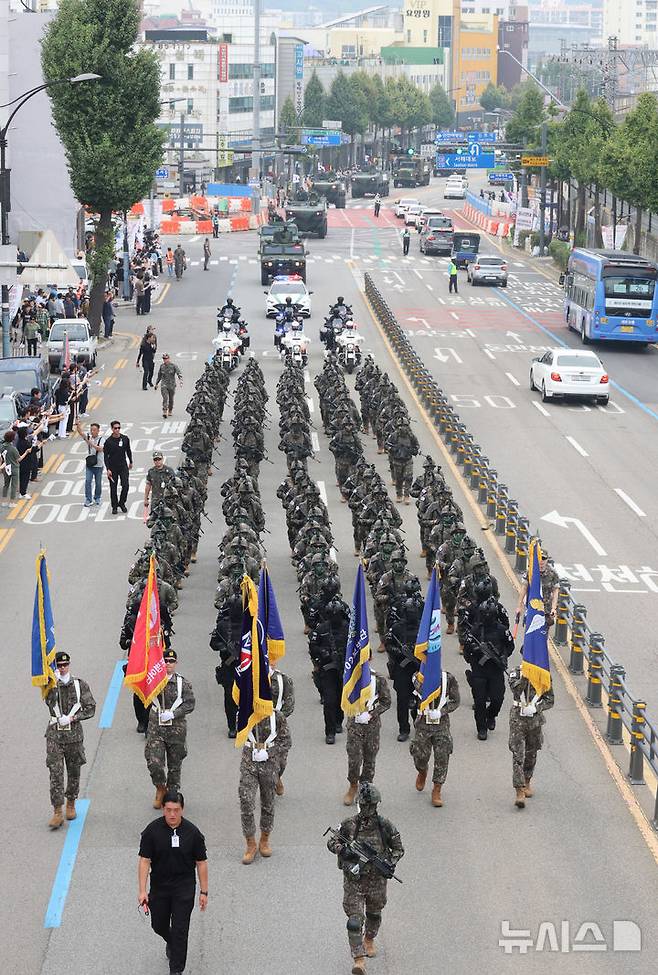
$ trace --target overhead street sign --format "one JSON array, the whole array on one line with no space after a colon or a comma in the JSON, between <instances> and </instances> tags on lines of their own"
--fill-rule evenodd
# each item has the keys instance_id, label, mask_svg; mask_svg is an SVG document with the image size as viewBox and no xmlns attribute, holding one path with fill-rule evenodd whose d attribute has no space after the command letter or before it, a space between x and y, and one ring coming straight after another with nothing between
<instances>
[{"instance_id":1,"label":"overhead street sign","mask_svg":"<svg viewBox=\"0 0 658 975\"><path fill-rule=\"evenodd\" d=\"M524 167L545 167L550 164L550 160L548 156L530 155L523 155L521 158L521 165Z\"/></svg>"},{"instance_id":2,"label":"overhead street sign","mask_svg":"<svg viewBox=\"0 0 658 975\"><path fill-rule=\"evenodd\" d=\"M301 140L302 145L328 146L341 146L341 131L336 129L335 130L327 129L302 129L301 134Z\"/></svg>"},{"instance_id":3,"label":"overhead street sign","mask_svg":"<svg viewBox=\"0 0 658 975\"><path fill-rule=\"evenodd\" d=\"M481 146L477 143L472 143L469 146L459 150L455 153L443 154L437 154L437 164L440 168L451 169L467 169L494 168L496 161L495 153L482 151Z\"/></svg>"},{"instance_id":4,"label":"overhead street sign","mask_svg":"<svg viewBox=\"0 0 658 975\"><path fill-rule=\"evenodd\" d=\"M493 143L497 141L497 137L495 132L489 132L471 131L466 134L468 142Z\"/></svg>"},{"instance_id":5,"label":"overhead street sign","mask_svg":"<svg viewBox=\"0 0 658 975\"><path fill-rule=\"evenodd\" d=\"M468 131L451 131L447 130L436 133L435 144L470 143L492 143L497 141L497 137L495 132L482 132L474 130Z\"/></svg>"},{"instance_id":6,"label":"overhead street sign","mask_svg":"<svg viewBox=\"0 0 658 975\"><path fill-rule=\"evenodd\" d=\"M325 129L342 130L342 120L323 120L322 127Z\"/></svg>"},{"instance_id":7,"label":"overhead street sign","mask_svg":"<svg viewBox=\"0 0 658 975\"><path fill-rule=\"evenodd\" d=\"M509 182L513 182L515 178L513 172L504 171L494 171L489 173L489 182L491 183L495 182L500 183Z\"/></svg>"}]
</instances>

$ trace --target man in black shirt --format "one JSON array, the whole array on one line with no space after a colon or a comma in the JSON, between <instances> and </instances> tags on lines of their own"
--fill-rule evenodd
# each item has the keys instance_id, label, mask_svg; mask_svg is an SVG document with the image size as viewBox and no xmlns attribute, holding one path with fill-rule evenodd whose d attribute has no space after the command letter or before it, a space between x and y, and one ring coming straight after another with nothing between
<instances>
[{"instance_id":1,"label":"man in black shirt","mask_svg":"<svg viewBox=\"0 0 658 975\"><path fill-rule=\"evenodd\" d=\"M129 471L132 467L132 453L129 439L125 434L121 435L121 423L115 419L111 424L111 435L105 439L104 450L105 464L109 481L112 513L116 515L118 507L127 514L126 501L129 488ZM121 487L120 497L117 497L117 486L120 481Z\"/></svg>"},{"instance_id":2,"label":"man in black shirt","mask_svg":"<svg viewBox=\"0 0 658 975\"><path fill-rule=\"evenodd\" d=\"M194 906L196 869L200 883L199 907L202 912L206 910L208 894L208 871L205 838L196 826L183 818L184 799L182 793L170 792L163 797L163 816L150 823L141 834L138 869L139 891L139 905L150 912L152 929L166 941L166 953L170 966L170 975L182 975L186 962L190 917ZM150 891L146 889L150 869Z\"/></svg>"}]
</instances>

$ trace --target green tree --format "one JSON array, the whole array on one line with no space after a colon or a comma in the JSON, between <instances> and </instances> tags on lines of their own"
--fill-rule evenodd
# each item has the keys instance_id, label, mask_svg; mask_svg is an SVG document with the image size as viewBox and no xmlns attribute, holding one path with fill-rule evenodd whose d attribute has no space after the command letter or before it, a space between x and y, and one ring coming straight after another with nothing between
<instances>
[{"instance_id":1,"label":"green tree","mask_svg":"<svg viewBox=\"0 0 658 975\"><path fill-rule=\"evenodd\" d=\"M314 70L304 92L304 101L303 124L308 127L321 127L323 121L326 117L325 112L326 95L322 84Z\"/></svg>"},{"instance_id":2,"label":"green tree","mask_svg":"<svg viewBox=\"0 0 658 975\"><path fill-rule=\"evenodd\" d=\"M288 129L293 128L298 124L298 120L293 101L291 96L288 96L281 107L279 118L279 126L284 131Z\"/></svg>"},{"instance_id":3,"label":"green tree","mask_svg":"<svg viewBox=\"0 0 658 975\"><path fill-rule=\"evenodd\" d=\"M514 113L506 125L506 141L514 143L519 143L525 148L532 148L537 146L539 142L539 130L542 123L545 119L543 93L534 83L524 86Z\"/></svg>"},{"instance_id":4,"label":"green tree","mask_svg":"<svg viewBox=\"0 0 658 975\"><path fill-rule=\"evenodd\" d=\"M438 83L429 92L429 98L431 117L431 122L439 128L449 129L454 127L456 121L454 107L448 95L440 83Z\"/></svg>"},{"instance_id":5,"label":"green tree","mask_svg":"<svg viewBox=\"0 0 658 975\"><path fill-rule=\"evenodd\" d=\"M350 136L350 161L354 162L355 136L359 133L364 133L368 123L368 111L367 98L363 82L358 76L359 72L349 78L342 72L338 72L333 82L328 96L326 110L329 118L342 121L343 131Z\"/></svg>"},{"instance_id":6,"label":"green tree","mask_svg":"<svg viewBox=\"0 0 658 975\"><path fill-rule=\"evenodd\" d=\"M148 194L156 170L162 161L164 131L154 123L160 114L159 64L154 52L137 48L141 11L139 0L61 0L57 14L46 29L42 43L42 66L45 79L52 80L92 71L102 76L102 81L87 85L59 86L50 89L55 125L64 146L73 190L78 200L100 215L96 230L96 248L91 258L92 286L90 297L90 322L96 335L99 330L107 267L114 251L111 220L113 211L125 211Z\"/></svg>"},{"instance_id":7,"label":"green tree","mask_svg":"<svg viewBox=\"0 0 658 975\"><path fill-rule=\"evenodd\" d=\"M479 101L482 110L486 112L494 112L496 109L508 107L510 99L507 90L502 86L497 86L490 82L480 96Z\"/></svg>"}]
</instances>

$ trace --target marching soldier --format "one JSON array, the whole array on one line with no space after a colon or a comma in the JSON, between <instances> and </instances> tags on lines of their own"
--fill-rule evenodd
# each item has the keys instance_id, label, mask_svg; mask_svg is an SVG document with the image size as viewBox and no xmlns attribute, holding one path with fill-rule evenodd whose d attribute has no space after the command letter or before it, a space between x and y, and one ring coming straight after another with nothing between
<instances>
[{"instance_id":1,"label":"marching soldier","mask_svg":"<svg viewBox=\"0 0 658 975\"><path fill-rule=\"evenodd\" d=\"M394 874L395 867L404 854L404 850L398 828L388 820L378 814L377 807L381 800L379 790L371 784L365 782L360 785L358 797L359 811L357 815L343 821L327 842L328 849L338 856L338 866L343 872L343 908L347 917L347 934L353 960L352 975L365 975L365 957L373 957L378 953L374 942L381 924L381 913L387 901L387 882ZM384 862L384 872L373 863L362 863L350 848L350 843L355 841L368 844Z\"/></svg>"},{"instance_id":2,"label":"marching soldier","mask_svg":"<svg viewBox=\"0 0 658 975\"><path fill-rule=\"evenodd\" d=\"M277 734L278 744L277 754L279 758L279 764L278 777L275 784L275 791L278 796L284 795L284 788L282 777L286 767L288 753L292 745L292 740L287 720L293 712L295 704L293 679L279 670L270 668L270 680L272 692L272 697L274 710L280 715L280 730Z\"/></svg>"},{"instance_id":3,"label":"marching soldier","mask_svg":"<svg viewBox=\"0 0 658 975\"><path fill-rule=\"evenodd\" d=\"M421 793L425 786L431 752L434 752L433 783L431 802L434 807L441 807L443 803L441 789L447 778L449 759L453 749L453 742L450 730L450 714L459 707L460 701L459 687L456 678L445 670L441 678L441 694L439 700L418 715L415 724L415 734L410 746L410 752L417 771L416 788Z\"/></svg>"},{"instance_id":4,"label":"marching soldier","mask_svg":"<svg viewBox=\"0 0 658 975\"><path fill-rule=\"evenodd\" d=\"M191 684L177 672L177 653L170 647L163 655L169 680L163 690L154 700L150 712L145 747L145 757L149 773L156 790L152 808L162 808L162 800L166 792L180 792L181 769L183 761L187 754L186 738L187 728L186 715L194 710L195 700Z\"/></svg>"},{"instance_id":5,"label":"marching soldier","mask_svg":"<svg viewBox=\"0 0 658 975\"><path fill-rule=\"evenodd\" d=\"M509 748L512 753L513 775L513 785L516 794L515 806L520 809L525 808L525 799L534 796L531 782L537 759L537 753L543 745L543 727L545 720L543 712L554 706L554 693L552 687L539 696L535 694L534 690L528 679L522 676L520 667L510 672L508 682L514 698L510 713Z\"/></svg>"},{"instance_id":6,"label":"marching soldier","mask_svg":"<svg viewBox=\"0 0 658 975\"><path fill-rule=\"evenodd\" d=\"M371 683L374 687L374 692L369 700L365 711L348 717L347 724L346 749L348 758L348 774L349 788L343 799L345 805L352 805L360 782L372 782L375 774L376 757L380 747L381 715L391 707L391 695L386 679L371 670Z\"/></svg>"},{"instance_id":7,"label":"marching soldier","mask_svg":"<svg viewBox=\"0 0 658 975\"><path fill-rule=\"evenodd\" d=\"M50 796L53 809L53 816L48 824L51 829L58 829L64 822L63 805L66 796L66 820L74 820L77 816L75 805L79 792L81 766L86 764L83 729L81 722L94 716L96 705L88 684L80 678L72 676L70 672L70 654L59 650L55 656L57 671L57 682L44 699L50 714L49 722L45 733L46 741L46 762L50 776ZM66 788L64 781L64 769L66 765Z\"/></svg>"},{"instance_id":8,"label":"marching soldier","mask_svg":"<svg viewBox=\"0 0 658 975\"><path fill-rule=\"evenodd\" d=\"M242 830L247 845L242 860L243 865L251 864L258 851L265 859L273 855L269 840L274 823L274 798L282 764L285 760L289 746L283 738L285 719L281 710L275 710L271 716L265 718L253 728L246 741L242 752L238 792L240 805ZM260 837L256 844L255 806L256 792L260 792Z\"/></svg>"},{"instance_id":9,"label":"marching soldier","mask_svg":"<svg viewBox=\"0 0 658 975\"><path fill-rule=\"evenodd\" d=\"M151 496L152 496L154 506L164 500L165 490L175 477L177 473L170 467L165 465L163 453L159 450L155 450L152 455L153 465L147 472L145 482L144 507L148 509Z\"/></svg>"},{"instance_id":10,"label":"marching soldier","mask_svg":"<svg viewBox=\"0 0 658 975\"><path fill-rule=\"evenodd\" d=\"M540 549L539 562L542 594L547 630L555 623L557 603L559 595L560 580L552 561L546 552ZM528 577L527 572L523 578L524 585L520 595L515 617L515 622L520 622L522 610L526 603L528 587Z\"/></svg>"}]
</instances>

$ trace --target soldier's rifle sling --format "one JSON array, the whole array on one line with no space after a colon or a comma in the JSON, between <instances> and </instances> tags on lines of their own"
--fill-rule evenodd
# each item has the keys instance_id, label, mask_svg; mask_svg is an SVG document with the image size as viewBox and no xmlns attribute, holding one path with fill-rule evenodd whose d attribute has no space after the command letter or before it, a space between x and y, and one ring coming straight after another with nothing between
<instances>
[{"instance_id":1,"label":"soldier's rifle sling","mask_svg":"<svg viewBox=\"0 0 658 975\"><path fill-rule=\"evenodd\" d=\"M399 884L404 882L393 873L395 868L393 864L382 856L368 844L355 839L350 840L337 830L332 827L328 827L323 834L323 837L329 833L340 841L346 851L356 857L358 861L373 865L379 874L386 878L396 880Z\"/></svg>"}]
</instances>

